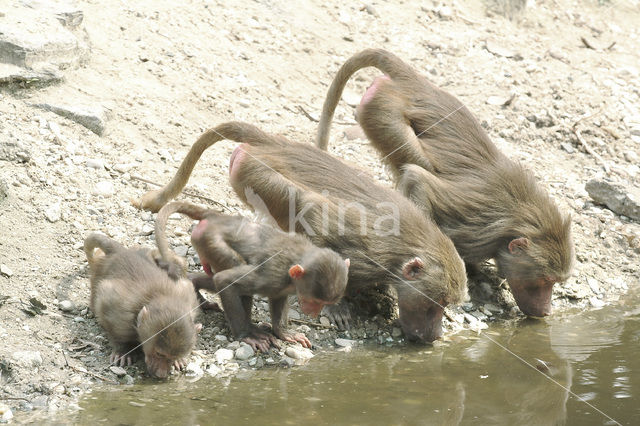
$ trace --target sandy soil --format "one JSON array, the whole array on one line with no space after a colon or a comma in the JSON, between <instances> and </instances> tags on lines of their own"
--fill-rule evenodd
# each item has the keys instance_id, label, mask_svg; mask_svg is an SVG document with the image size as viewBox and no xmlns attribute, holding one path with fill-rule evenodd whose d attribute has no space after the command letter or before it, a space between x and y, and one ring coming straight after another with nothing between
<instances>
[{"instance_id":1,"label":"sandy soil","mask_svg":"<svg viewBox=\"0 0 640 426\"><path fill-rule=\"evenodd\" d=\"M586 180L603 175L632 187L640 183L640 80L638 58L640 10L636 1L541 1L522 12L510 11L511 20L492 2L355 2L351 7L336 1L165 1L109 2L90 0L78 2L85 21L73 32L88 41L88 55L81 65L64 69L64 82L43 87L0 87L0 144L18 144L27 154L0 159L0 222L0 417L10 409L17 420L25 410L65 408L97 381L132 382L144 375L141 361L119 378L108 366L109 345L88 308L89 285L82 241L91 231L101 231L127 245L153 246L153 215L137 211L128 201L153 187L136 178L140 177L163 184L170 179L190 145L204 129L228 120L243 120L297 141L312 142L317 126L298 107L317 117L333 74L346 58L365 47L381 47L394 52L457 97L473 111L500 148L532 169L565 211L571 212L578 261L573 277L554 291L554 309L577 305L594 309L615 300L630 287L639 285L640 225L591 202L584 188ZM235 348L222 314L201 315L205 325L189 374L229 375L240 369L300 362L284 349L242 360L215 361L218 348ZM354 108L348 104L361 95L377 72L365 69L350 84L334 120L331 146L332 153L372 172L381 182L392 185L378 157L365 140L354 138ZM228 185L227 166L233 143L220 143L205 153L191 180L188 190L224 204L226 211L247 213ZM307 333L319 350L337 350L336 338L377 341L383 344L403 344L401 334L387 315L361 319L350 335L327 328L297 314L293 304L293 314L301 320L291 325ZM466 310L490 324L492 318L518 315L504 289L473 282L473 302L450 312L459 321L445 324L450 334L463 327ZM61 103L105 109L106 132L101 137L75 122L34 106L40 103ZM188 257L192 270L198 267L189 244L190 220L170 221L171 244ZM611 168L606 173L599 159L585 152L571 128L577 123L584 139ZM488 302L506 312L485 320L480 314ZM23 5L17 1L0 7L0 21ZM267 319L264 301L257 301L256 318ZM46 305L41 312L29 300ZM509 106L498 104L514 95Z\"/></svg>"}]
</instances>

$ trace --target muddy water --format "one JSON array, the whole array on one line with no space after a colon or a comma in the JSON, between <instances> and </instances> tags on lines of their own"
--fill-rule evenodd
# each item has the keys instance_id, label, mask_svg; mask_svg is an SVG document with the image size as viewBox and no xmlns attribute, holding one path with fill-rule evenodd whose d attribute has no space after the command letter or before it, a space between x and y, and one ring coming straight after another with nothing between
<instances>
[{"instance_id":1,"label":"muddy water","mask_svg":"<svg viewBox=\"0 0 640 426\"><path fill-rule=\"evenodd\" d=\"M312 424L468 424L543 425L640 424L640 355L640 297L636 296L597 311L563 313L543 322L526 320L492 325L488 333L456 336L453 342L430 348L402 347L386 348L361 346L348 353L319 354L308 365L288 370L265 370L250 372L224 382L216 379L202 379L194 383L182 379L167 383L154 383L97 390L79 403L84 410L64 419L75 423L94 424L103 421L109 424Z\"/></svg>"}]
</instances>

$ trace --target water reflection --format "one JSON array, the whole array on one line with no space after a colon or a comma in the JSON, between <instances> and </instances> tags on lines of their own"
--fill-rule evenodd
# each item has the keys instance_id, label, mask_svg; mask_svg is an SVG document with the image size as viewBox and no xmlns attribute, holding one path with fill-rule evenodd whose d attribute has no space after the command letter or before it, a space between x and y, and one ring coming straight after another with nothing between
<instances>
[{"instance_id":1,"label":"water reflection","mask_svg":"<svg viewBox=\"0 0 640 426\"><path fill-rule=\"evenodd\" d=\"M122 424L240 424L259 423L298 424L302 423L359 424L496 424L500 425L607 424L607 418L573 396L572 391L623 424L640 424L640 410L631 400L631 396L640 394L640 361L634 353L640 339L640 312L635 303L581 314L559 316L545 322L533 321L508 322L492 326L488 334L459 337L450 345L430 349L410 347L383 349L371 347L357 349L349 354L326 354L317 356L306 366L289 370L249 372L230 380L204 379L192 384L182 378L169 383L150 382L143 385L113 388L90 395L81 405L85 410L74 416L73 421L85 424L101 421Z\"/></svg>"}]
</instances>

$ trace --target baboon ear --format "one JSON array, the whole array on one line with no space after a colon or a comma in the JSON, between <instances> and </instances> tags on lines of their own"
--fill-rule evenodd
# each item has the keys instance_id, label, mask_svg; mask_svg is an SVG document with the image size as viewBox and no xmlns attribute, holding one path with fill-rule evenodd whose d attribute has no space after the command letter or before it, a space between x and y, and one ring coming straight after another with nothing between
<instances>
[{"instance_id":1,"label":"baboon ear","mask_svg":"<svg viewBox=\"0 0 640 426\"><path fill-rule=\"evenodd\" d=\"M407 262L403 265L402 270L403 275L406 279L413 280L417 278L421 274L423 270L425 265L423 259L416 257L411 260Z\"/></svg>"},{"instance_id":2,"label":"baboon ear","mask_svg":"<svg viewBox=\"0 0 640 426\"><path fill-rule=\"evenodd\" d=\"M520 237L520 238L513 239L513 240L509 242L508 247L509 250L512 255L519 255L523 253L527 249L529 244L529 240L528 239L524 237Z\"/></svg>"},{"instance_id":3,"label":"baboon ear","mask_svg":"<svg viewBox=\"0 0 640 426\"><path fill-rule=\"evenodd\" d=\"M145 305L140 311L137 316L137 327L140 327L142 323L148 320L149 318L149 312Z\"/></svg>"},{"instance_id":4,"label":"baboon ear","mask_svg":"<svg viewBox=\"0 0 640 426\"><path fill-rule=\"evenodd\" d=\"M303 267L301 265L297 264L290 268L288 272L290 277L294 279L301 279L304 275L305 272Z\"/></svg>"},{"instance_id":5,"label":"baboon ear","mask_svg":"<svg viewBox=\"0 0 640 426\"><path fill-rule=\"evenodd\" d=\"M344 260L346 267L349 268L350 266L350 259L348 258Z\"/></svg>"},{"instance_id":6,"label":"baboon ear","mask_svg":"<svg viewBox=\"0 0 640 426\"><path fill-rule=\"evenodd\" d=\"M201 323L196 323L195 325L195 329L196 333L198 333L202 330L203 326Z\"/></svg>"}]
</instances>

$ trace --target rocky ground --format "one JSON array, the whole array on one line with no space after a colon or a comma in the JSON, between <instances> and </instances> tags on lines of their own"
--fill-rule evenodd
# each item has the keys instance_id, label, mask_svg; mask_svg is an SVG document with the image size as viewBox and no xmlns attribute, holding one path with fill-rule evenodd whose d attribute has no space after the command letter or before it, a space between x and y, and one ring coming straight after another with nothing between
<instances>
[{"instance_id":1,"label":"rocky ground","mask_svg":"<svg viewBox=\"0 0 640 426\"><path fill-rule=\"evenodd\" d=\"M339 65L352 54L365 47L381 47L393 51L461 100L475 113L498 147L531 168L565 211L571 212L578 261L572 279L554 289L554 309L578 306L597 308L614 301L631 286L638 285L640 246L640 210L638 206L640 135L639 5L637 1L539 1L523 9L503 6L520 2L420 1L355 3L263 1L144 1L130 2L79 1L9 0L0 5L0 350L0 419L20 418L25 411L66 407L96 383L133 383L144 375L142 362L121 371L108 365L109 344L88 308L89 285L82 241L91 231L100 231L127 245L153 246L153 215L136 210L129 202L154 186L169 181L190 145L204 129L230 119L247 121L295 140L312 142L326 89ZM313 354L291 344L261 355L233 341L221 312L200 315L205 326L185 374L227 376L241 369L295 365ZM323 317L316 321L301 315L292 303L292 327L308 334L317 350L346 351L353 343L371 341L387 345L404 345L401 331L393 325L393 299L378 294L373 317L360 317L351 333L339 332ZM331 146L332 153L372 172L379 181L392 185L385 170L355 124L353 108L376 72L366 69L350 82L336 115ZM471 282L473 301L450 311L445 345L461 327L484 328L494 319L520 315L510 295L488 265L486 277ZM188 187L190 200L249 215L227 185L227 166L233 143L221 143L206 152ZM171 244L195 271L200 267L188 240L191 222L182 219L169 221ZM258 320L268 320L266 302L258 299L253 312Z\"/></svg>"}]
</instances>

